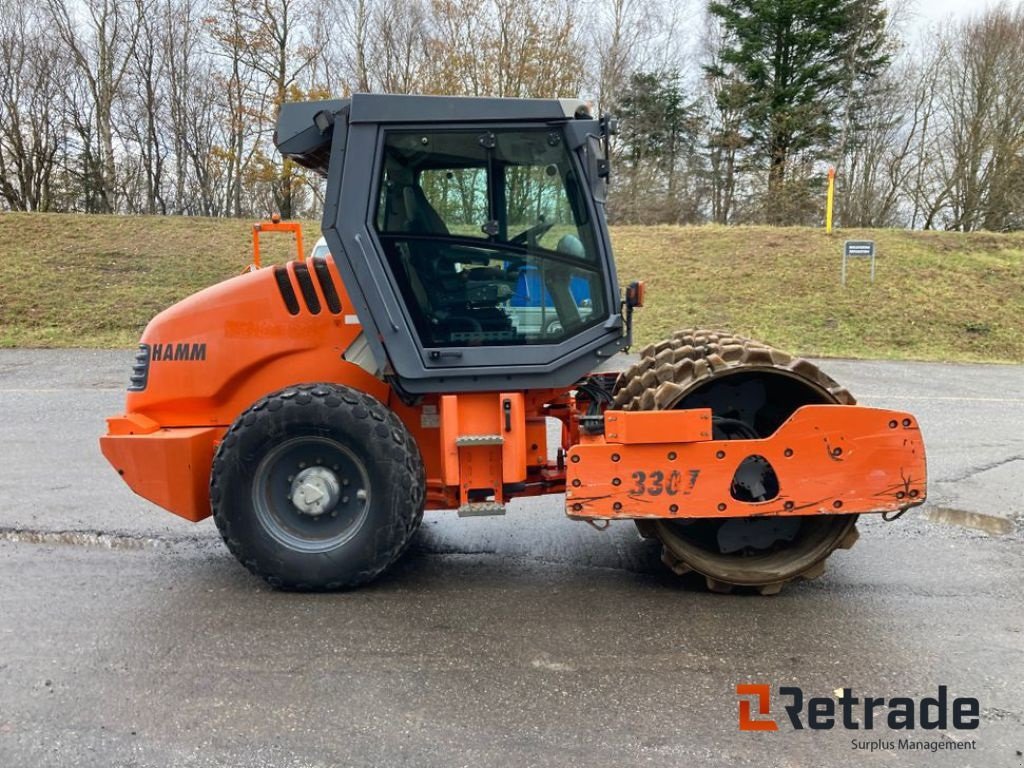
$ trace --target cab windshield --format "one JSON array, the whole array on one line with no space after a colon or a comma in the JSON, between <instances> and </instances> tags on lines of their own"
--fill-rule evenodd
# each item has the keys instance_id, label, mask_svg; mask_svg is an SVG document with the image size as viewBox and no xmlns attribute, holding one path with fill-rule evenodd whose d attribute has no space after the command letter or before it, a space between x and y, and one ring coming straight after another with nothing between
<instances>
[{"instance_id":1,"label":"cab windshield","mask_svg":"<svg viewBox=\"0 0 1024 768\"><path fill-rule=\"evenodd\" d=\"M391 269L424 347L543 344L557 343L609 317L600 254L576 166L560 132L542 128L483 131L401 131L386 134L375 225Z\"/></svg>"}]
</instances>

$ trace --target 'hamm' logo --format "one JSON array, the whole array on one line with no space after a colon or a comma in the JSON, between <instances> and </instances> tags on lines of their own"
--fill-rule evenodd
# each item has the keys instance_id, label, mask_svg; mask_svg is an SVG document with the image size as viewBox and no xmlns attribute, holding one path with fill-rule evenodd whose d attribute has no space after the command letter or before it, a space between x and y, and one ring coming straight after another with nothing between
<instances>
[{"instance_id":1,"label":"'hamm' logo","mask_svg":"<svg viewBox=\"0 0 1024 768\"><path fill-rule=\"evenodd\" d=\"M151 360L156 361L206 361L206 343L156 343L151 346Z\"/></svg>"}]
</instances>

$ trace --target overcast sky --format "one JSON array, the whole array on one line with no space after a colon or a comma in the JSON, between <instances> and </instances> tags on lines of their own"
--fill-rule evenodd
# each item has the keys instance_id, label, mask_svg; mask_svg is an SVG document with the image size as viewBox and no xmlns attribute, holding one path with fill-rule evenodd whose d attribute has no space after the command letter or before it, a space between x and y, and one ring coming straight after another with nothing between
<instances>
[{"instance_id":1,"label":"overcast sky","mask_svg":"<svg viewBox=\"0 0 1024 768\"><path fill-rule=\"evenodd\" d=\"M958 18L968 17L974 13L982 11L986 7L997 4L991 0L917 0L914 4L914 11L919 19L929 21L939 21L951 16ZM1017 3L1009 3L1013 5Z\"/></svg>"}]
</instances>

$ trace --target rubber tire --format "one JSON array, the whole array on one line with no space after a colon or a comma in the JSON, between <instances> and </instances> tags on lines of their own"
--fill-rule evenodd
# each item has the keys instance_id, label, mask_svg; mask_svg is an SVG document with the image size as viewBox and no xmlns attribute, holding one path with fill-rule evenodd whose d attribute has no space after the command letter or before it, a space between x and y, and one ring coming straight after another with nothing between
<instances>
[{"instance_id":1,"label":"rubber tire","mask_svg":"<svg viewBox=\"0 0 1024 768\"><path fill-rule=\"evenodd\" d=\"M395 562L408 546L422 519L425 495L425 473L418 446L400 419L376 398L345 386L327 383L298 385L269 394L240 415L224 436L213 461L210 495L214 520L229 550L246 568L276 588L301 591L325 591L352 588L371 581ZM370 504L365 520L349 540L326 552L311 554L291 549L270 536L261 524L251 501L255 471L265 453L283 440L306 435L330 438L350 449L363 460L370 483Z\"/></svg>"}]
</instances>

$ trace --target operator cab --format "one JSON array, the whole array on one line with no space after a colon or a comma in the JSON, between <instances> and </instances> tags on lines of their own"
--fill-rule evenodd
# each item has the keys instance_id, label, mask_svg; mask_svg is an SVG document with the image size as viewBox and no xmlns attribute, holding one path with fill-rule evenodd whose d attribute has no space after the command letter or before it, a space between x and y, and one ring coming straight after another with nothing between
<instances>
[{"instance_id":1,"label":"operator cab","mask_svg":"<svg viewBox=\"0 0 1024 768\"><path fill-rule=\"evenodd\" d=\"M629 343L604 216L607 122L593 119L582 101L472 98L356 94L349 100L286 104L281 108L275 140L281 153L327 177L322 235L341 273L379 367L399 389L412 393L567 387Z\"/></svg>"}]
</instances>

